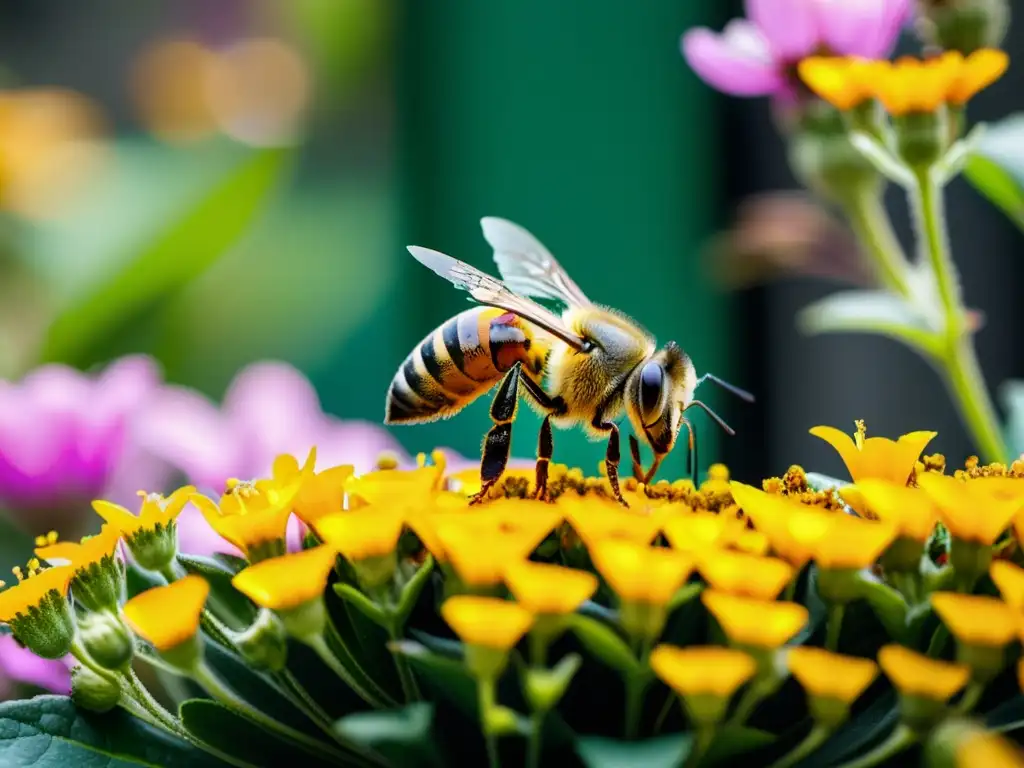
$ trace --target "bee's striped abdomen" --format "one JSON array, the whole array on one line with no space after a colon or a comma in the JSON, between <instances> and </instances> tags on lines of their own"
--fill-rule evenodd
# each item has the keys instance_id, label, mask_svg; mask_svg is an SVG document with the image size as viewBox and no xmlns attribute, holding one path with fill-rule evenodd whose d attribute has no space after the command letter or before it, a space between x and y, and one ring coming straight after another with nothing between
<instances>
[{"instance_id":1,"label":"bee's striped abdomen","mask_svg":"<svg viewBox=\"0 0 1024 768\"><path fill-rule=\"evenodd\" d=\"M416 422L427 421L452 415L492 388L506 371L521 359L536 372L540 370L535 351L531 352L533 341L532 331L515 315L489 307L474 307L450 319L424 339L408 356L394 378L389 389L386 408L386 423Z\"/></svg>"}]
</instances>

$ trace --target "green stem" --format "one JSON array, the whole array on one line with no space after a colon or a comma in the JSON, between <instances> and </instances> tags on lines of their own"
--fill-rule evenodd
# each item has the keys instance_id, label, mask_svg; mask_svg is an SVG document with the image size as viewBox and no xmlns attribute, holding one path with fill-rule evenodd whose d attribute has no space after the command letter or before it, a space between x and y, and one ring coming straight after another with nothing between
<instances>
[{"instance_id":1,"label":"green stem","mask_svg":"<svg viewBox=\"0 0 1024 768\"><path fill-rule=\"evenodd\" d=\"M773 763L769 768L789 768L799 762L812 753L827 740L833 729L818 725L810 731L806 737L791 750Z\"/></svg>"},{"instance_id":2,"label":"green stem","mask_svg":"<svg viewBox=\"0 0 1024 768\"><path fill-rule=\"evenodd\" d=\"M917 740L917 736L907 726L899 725L888 738L876 747L855 760L843 764L840 768L870 768L883 762L914 744Z\"/></svg>"},{"instance_id":3,"label":"green stem","mask_svg":"<svg viewBox=\"0 0 1024 768\"><path fill-rule=\"evenodd\" d=\"M123 675L122 680L136 701L167 727L180 735L184 729L177 717L161 705L150 693L142 683L134 671L129 668Z\"/></svg>"},{"instance_id":4,"label":"green stem","mask_svg":"<svg viewBox=\"0 0 1024 768\"><path fill-rule=\"evenodd\" d=\"M334 653L331 649L323 635L319 634L299 639L316 652L320 659L368 704L376 709L383 709L391 706L394 702L384 700L371 692L358 681L351 672ZM348 648L341 644L341 649L346 652Z\"/></svg>"},{"instance_id":5,"label":"green stem","mask_svg":"<svg viewBox=\"0 0 1024 768\"><path fill-rule=\"evenodd\" d=\"M943 206L942 189L929 168L916 171L917 189L912 198L924 240L924 251L933 272L943 315L944 324L941 347L937 355L937 360L963 419L985 461L1005 461L1008 454L999 426L998 419L979 366L970 333L967 327L954 263L950 253Z\"/></svg>"},{"instance_id":6,"label":"green stem","mask_svg":"<svg viewBox=\"0 0 1024 768\"><path fill-rule=\"evenodd\" d=\"M289 670L285 669L273 676L276 681L281 687L281 693L312 722L326 734L340 743L346 743L338 736L333 727L334 721L327 713L315 700L301 683Z\"/></svg>"},{"instance_id":7,"label":"green stem","mask_svg":"<svg viewBox=\"0 0 1024 768\"><path fill-rule=\"evenodd\" d=\"M949 631L944 624L939 624L932 636L926 652L927 657L938 658L941 654L950 636Z\"/></svg>"},{"instance_id":8,"label":"green stem","mask_svg":"<svg viewBox=\"0 0 1024 768\"><path fill-rule=\"evenodd\" d=\"M835 603L829 607L828 612L825 649L835 652L838 652L842 628L842 624L845 612L845 605L840 603Z\"/></svg>"},{"instance_id":9,"label":"green stem","mask_svg":"<svg viewBox=\"0 0 1024 768\"><path fill-rule=\"evenodd\" d=\"M660 733L661 729L677 698L674 693L670 693L656 718L653 729L653 733L656 734Z\"/></svg>"},{"instance_id":10,"label":"green stem","mask_svg":"<svg viewBox=\"0 0 1024 768\"><path fill-rule=\"evenodd\" d=\"M392 653L394 661L406 702L412 702L420 700L421 694L413 672L404 655L400 653ZM394 619L389 623L388 630L390 640L396 643L402 640L402 633L401 628Z\"/></svg>"},{"instance_id":11,"label":"green stem","mask_svg":"<svg viewBox=\"0 0 1024 768\"><path fill-rule=\"evenodd\" d=\"M542 743L544 719L547 713L542 710L535 710L531 716L531 725L528 746L527 762L526 764L527 768L540 768L542 752Z\"/></svg>"},{"instance_id":12,"label":"green stem","mask_svg":"<svg viewBox=\"0 0 1024 768\"><path fill-rule=\"evenodd\" d=\"M81 644L77 634L72 640L70 652L75 658L79 662L97 675L115 683L119 683L118 674L101 666L93 660L91 656Z\"/></svg>"},{"instance_id":13,"label":"green stem","mask_svg":"<svg viewBox=\"0 0 1024 768\"><path fill-rule=\"evenodd\" d=\"M485 740L489 768L500 768L500 762L496 737L489 725L490 713L495 704L495 679L487 677L480 677L477 682L478 694L478 704L481 721L481 727Z\"/></svg>"},{"instance_id":14,"label":"green stem","mask_svg":"<svg viewBox=\"0 0 1024 768\"><path fill-rule=\"evenodd\" d=\"M716 731L716 725L700 724L696 727L694 745L684 765L688 768L699 765L702 759L714 742Z\"/></svg>"},{"instance_id":15,"label":"green stem","mask_svg":"<svg viewBox=\"0 0 1024 768\"><path fill-rule=\"evenodd\" d=\"M302 732L281 723L270 717L241 698L223 683L219 678L205 663L201 663L193 672L193 678L215 699L237 713L267 730L275 733L284 739L314 756L327 755L344 765L352 765L355 758L350 752L343 752L318 739L313 738Z\"/></svg>"},{"instance_id":16,"label":"green stem","mask_svg":"<svg viewBox=\"0 0 1024 768\"><path fill-rule=\"evenodd\" d=\"M954 708L954 712L961 715L969 713L976 706L984 691L985 685L977 681L971 681L959 701Z\"/></svg>"},{"instance_id":17,"label":"green stem","mask_svg":"<svg viewBox=\"0 0 1024 768\"><path fill-rule=\"evenodd\" d=\"M625 680L625 708L624 731L625 738L631 740L637 738L643 707L643 697L647 682L645 678L636 674L628 674Z\"/></svg>"},{"instance_id":18,"label":"green stem","mask_svg":"<svg viewBox=\"0 0 1024 768\"><path fill-rule=\"evenodd\" d=\"M548 637L540 631L534 630L529 633L528 638L528 647L531 667L542 668L546 667L546 661L548 645Z\"/></svg>"},{"instance_id":19,"label":"green stem","mask_svg":"<svg viewBox=\"0 0 1024 768\"><path fill-rule=\"evenodd\" d=\"M871 259L880 282L891 290L906 298L912 298L912 290L907 278L907 263L884 208L881 190L872 185L857 190L842 201L844 211L856 236Z\"/></svg>"}]
</instances>

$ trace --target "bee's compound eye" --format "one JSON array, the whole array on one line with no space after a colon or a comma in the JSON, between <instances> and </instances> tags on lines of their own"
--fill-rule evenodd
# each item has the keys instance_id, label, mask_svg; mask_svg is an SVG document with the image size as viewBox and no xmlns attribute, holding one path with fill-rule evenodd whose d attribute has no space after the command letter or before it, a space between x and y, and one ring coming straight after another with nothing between
<instances>
[{"instance_id":1,"label":"bee's compound eye","mask_svg":"<svg viewBox=\"0 0 1024 768\"><path fill-rule=\"evenodd\" d=\"M651 423L660 417L665 374L661 365L653 361L647 363L640 372L640 406L646 423Z\"/></svg>"}]
</instances>

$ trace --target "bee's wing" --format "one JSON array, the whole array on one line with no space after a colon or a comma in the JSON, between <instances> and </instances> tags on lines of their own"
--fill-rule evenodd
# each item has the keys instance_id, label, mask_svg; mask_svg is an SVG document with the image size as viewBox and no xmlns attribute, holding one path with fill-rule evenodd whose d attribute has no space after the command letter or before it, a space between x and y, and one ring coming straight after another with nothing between
<instances>
[{"instance_id":1,"label":"bee's wing","mask_svg":"<svg viewBox=\"0 0 1024 768\"><path fill-rule=\"evenodd\" d=\"M514 292L502 282L461 261L437 251L417 246L408 246L408 250L419 262L450 282L458 288L468 291L477 302L509 311L525 319L577 349L582 350L586 345L584 340L566 326L556 314L533 301Z\"/></svg>"},{"instance_id":2,"label":"bee's wing","mask_svg":"<svg viewBox=\"0 0 1024 768\"><path fill-rule=\"evenodd\" d=\"M557 300L569 306L590 307L592 303L543 244L524 228L504 219L486 216L481 221L484 237L494 250L494 258L504 281L512 290L522 295Z\"/></svg>"}]
</instances>

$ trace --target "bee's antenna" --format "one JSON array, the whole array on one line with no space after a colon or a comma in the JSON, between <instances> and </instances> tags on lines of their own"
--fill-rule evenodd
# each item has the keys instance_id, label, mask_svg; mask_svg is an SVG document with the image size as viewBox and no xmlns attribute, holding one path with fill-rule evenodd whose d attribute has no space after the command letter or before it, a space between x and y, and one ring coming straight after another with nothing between
<instances>
[{"instance_id":1,"label":"bee's antenna","mask_svg":"<svg viewBox=\"0 0 1024 768\"><path fill-rule=\"evenodd\" d=\"M735 431L730 426L707 405L701 401L697 400L693 400L687 407L697 406L704 410L717 424L721 428L730 436L735 436Z\"/></svg>"},{"instance_id":2,"label":"bee's antenna","mask_svg":"<svg viewBox=\"0 0 1024 768\"><path fill-rule=\"evenodd\" d=\"M727 382L711 373L707 373L698 378L697 384L698 386L705 380L715 384L743 400L751 403L755 401L754 396L749 392Z\"/></svg>"}]
</instances>

